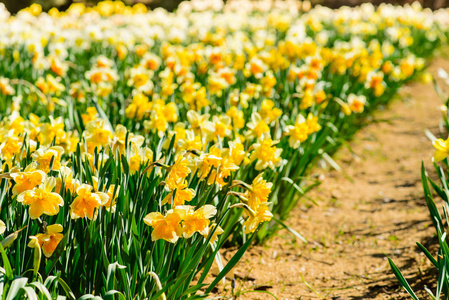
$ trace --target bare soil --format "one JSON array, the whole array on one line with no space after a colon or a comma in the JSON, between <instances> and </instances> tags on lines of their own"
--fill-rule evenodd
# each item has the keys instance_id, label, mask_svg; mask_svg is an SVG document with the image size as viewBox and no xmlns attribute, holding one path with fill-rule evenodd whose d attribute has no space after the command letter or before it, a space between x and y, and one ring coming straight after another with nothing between
<instances>
[{"instance_id":1,"label":"bare soil","mask_svg":"<svg viewBox=\"0 0 449 300\"><path fill-rule=\"evenodd\" d=\"M237 278L233 291L229 279L222 291L226 296L241 299L274 299L268 292L281 299L409 299L405 291L400 287L389 266L387 257L391 257L421 297L428 299L424 285L434 291L437 274L428 261L417 248L416 241L421 243L435 253L437 240L424 199L420 178L420 167L423 160L430 170L433 148L425 133L426 128L437 135L441 112L439 108L441 104L432 85L415 82L404 87L397 98L386 108L377 112L368 120L369 124L358 132L350 144L351 151L347 148L343 148L333 156L344 172L327 171L317 168L313 174L323 173L326 177L322 185L307 195L319 203L318 207L304 199L292 213L287 224L307 238L308 244L302 243L285 230L281 231L265 245L251 248L236 268L234 274ZM438 67L449 70L449 59L437 58L430 64L428 71L436 77Z\"/></svg>"}]
</instances>

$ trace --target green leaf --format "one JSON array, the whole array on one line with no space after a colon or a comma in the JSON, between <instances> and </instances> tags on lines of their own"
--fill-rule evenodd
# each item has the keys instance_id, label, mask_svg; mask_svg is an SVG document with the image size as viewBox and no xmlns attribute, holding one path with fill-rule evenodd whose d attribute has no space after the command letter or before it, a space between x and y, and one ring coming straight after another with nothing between
<instances>
[{"instance_id":1,"label":"green leaf","mask_svg":"<svg viewBox=\"0 0 449 300\"><path fill-rule=\"evenodd\" d=\"M278 300L278 298L272 293L268 291L260 290L248 290L250 291L246 291L242 293L241 294L241 295L251 293L260 293L267 294L271 296L275 299Z\"/></svg>"},{"instance_id":2,"label":"green leaf","mask_svg":"<svg viewBox=\"0 0 449 300\"><path fill-rule=\"evenodd\" d=\"M430 213L435 228L442 227L442 221L440 215L436 206L433 200L433 199L428 183L426 172L424 167L424 163L422 163L421 172L421 178L423 186L426 203Z\"/></svg>"},{"instance_id":3,"label":"green leaf","mask_svg":"<svg viewBox=\"0 0 449 300\"><path fill-rule=\"evenodd\" d=\"M407 281L404 277L400 271L390 258L388 258L389 263L392 270L394 274L399 281L401 286L405 289L414 300L419 300L419 299L415 294L411 288Z\"/></svg>"},{"instance_id":4,"label":"green leaf","mask_svg":"<svg viewBox=\"0 0 449 300\"><path fill-rule=\"evenodd\" d=\"M22 294L21 291L23 287L25 287L27 283L28 279L23 277L19 277L15 279L12 282L7 295L6 300L10 300L21 299L19 298Z\"/></svg>"},{"instance_id":5,"label":"green leaf","mask_svg":"<svg viewBox=\"0 0 449 300\"><path fill-rule=\"evenodd\" d=\"M85 294L87 295L84 295L77 300L86 300L90 299L95 300L104 300L101 297L90 294Z\"/></svg>"},{"instance_id":6,"label":"green leaf","mask_svg":"<svg viewBox=\"0 0 449 300\"><path fill-rule=\"evenodd\" d=\"M432 300L436 300L436 298L430 289L426 286L424 288L427 293L428 293Z\"/></svg>"},{"instance_id":7,"label":"green leaf","mask_svg":"<svg viewBox=\"0 0 449 300\"><path fill-rule=\"evenodd\" d=\"M11 280L12 280L13 276L13 272L11 266L11 265L4 249L1 243L0 244L0 250L3 262L3 266L5 270L5 274L8 279Z\"/></svg>"},{"instance_id":8,"label":"green leaf","mask_svg":"<svg viewBox=\"0 0 449 300\"><path fill-rule=\"evenodd\" d=\"M325 152L322 153L322 158L328 162L330 166L332 166L336 171L341 172L342 170L340 166L333 160L331 156L330 156Z\"/></svg>"},{"instance_id":9,"label":"green leaf","mask_svg":"<svg viewBox=\"0 0 449 300\"><path fill-rule=\"evenodd\" d=\"M444 257L442 263L442 268L440 268L440 272L439 272L437 289L436 294L436 299L439 300L443 286L445 281L446 273L446 264L447 260L446 257Z\"/></svg>"},{"instance_id":10,"label":"green leaf","mask_svg":"<svg viewBox=\"0 0 449 300\"><path fill-rule=\"evenodd\" d=\"M48 276L44 282L44 286L48 289L49 289L52 283L56 280L57 280L58 277L54 276Z\"/></svg>"},{"instance_id":11,"label":"green leaf","mask_svg":"<svg viewBox=\"0 0 449 300\"><path fill-rule=\"evenodd\" d=\"M427 129L426 128L425 133L429 140L433 142L434 141L438 139Z\"/></svg>"},{"instance_id":12,"label":"green leaf","mask_svg":"<svg viewBox=\"0 0 449 300\"><path fill-rule=\"evenodd\" d=\"M52 300L51 294L50 293L46 287L41 283L37 281L33 281L35 282L31 282L30 285L35 286L48 300Z\"/></svg>"},{"instance_id":13,"label":"green leaf","mask_svg":"<svg viewBox=\"0 0 449 300\"><path fill-rule=\"evenodd\" d=\"M204 283L199 283L201 284L197 284L193 286L192 286L183 292L182 296L186 296L190 294L194 294L195 293L203 287L208 285Z\"/></svg>"},{"instance_id":14,"label":"green leaf","mask_svg":"<svg viewBox=\"0 0 449 300\"><path fill-rule=\"evenodd\" d=\"M114 295L117 295L120 300L126 300L126 297L121 292L114 290L109 290L104 296L104 300L109 300L109 299L113 300L115 299Z\"/></svg>"},{"instance_id":15,"label":"green leaf","mask_svg":"<svg viewBox=\"0 0 449 300\"><path fill-rule=\"evenodd\" d=\"M209 286L205 292L205 294L209 294L212 290L227 273L235 266L242 257L251 243L255 237L257 233L253 233L251 237L244 243L222 270L215 279Z\"/></svg>"},{"instance_id":16,"label":"green leaf","mask_svg":"<svg viewBox=\"0 0 449 300\"><path fill-rule=\"evenodd\" d=\"M416 244L420 249L432 263L436 268L439 268L438 263L435 259L425 247L421 244L417 242Z\"/></svg>"},{"instance_id":17,"label":"green leaf","mask_svg":"<svg viewBox=\"0 0 449 300\"><path fill-rule=\"evenodd\" d=\"M0 299L3 299L1 295L5 295L4 294L5 277L4 270L5 269L1 268L0 273Z\"/></svg>"},{"instance_id":18,"label":"green leaf","mask_svg":"<svg viewBox=\"0 0 449 300\"><path fill-rule=\"evenodd\" d=\"M115 274L117 269L124 269L127 267L119 264L116 261L115 263L109 264L107 274L106 286L108 291L113 290L115 286L114 281L116 280L115 278Z\"/></svg>"},{"instance_id":19,"label":"green leaf","mask_svg":"<svg viewBox=\"0 0 449 300\"><path fill-rule=\"evenodd\" d=\"M292 228L288 226L283 222L277 218L276 217L272 217L272 219L283 227L291 233L296 237L302 241L307 244L308 243L306 239L296 231Z\"/></svg>"},{"instance_id":20,"label":"green leaf","mask_svg":"<svg viewBox=\"0 0 449 300\"><path fill-rule=\"evenodd\" d=\"M429 181L432 186L432 187L438 195L440 197L443 199L446 199L447 197L446 193L432 180L429 177L428 179Z\"/></svg>"},{"instance_id":21,"label":"green leaf","mask_svg":"<svg viewBox=\"0 0 449 300\"><path fill-rule=\"evenodd\" d=\"M70 299L76 299L76 298L72 291L65 281L59 277L58 279L58 283L59 283L66 293L66 294L69 298Z\"/></svg>"},{"instance_id":22,"label":"green leaf","mask_svg":"<svg viewBox=\"0 0 449 300\"><path fill-rule=\"evenodd\" d=\"M25 293L28 297L29 300L38 300L37 295L33 288L30 287L30 286L26 286L22 288L25 292Z\"/></svg>"}]
</instances>

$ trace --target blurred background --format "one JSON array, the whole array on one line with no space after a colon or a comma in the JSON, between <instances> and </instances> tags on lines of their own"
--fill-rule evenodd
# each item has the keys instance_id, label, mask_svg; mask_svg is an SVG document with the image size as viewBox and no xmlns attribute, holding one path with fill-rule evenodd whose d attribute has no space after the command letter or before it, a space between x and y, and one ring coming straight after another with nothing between
<instances>
[{"instance_id":1,"label":"blurred background","mask_svg":"<svg viewBox=\"0 0 449 300\"><path fill-rule=\"evenodd\" d=\"M48 10L53 7L63 10L69 7L72 3L83 2L89 5L93 5L101 0L93 0L0 0L0 2L4 3L11 13L15 13L21 9L27 7L33 3L37 3L41 4L44 10ZM416 0L391 0L387 1L381 0L311 0L313 5L321 4L333 8L337 8L344 5L351 6L356 6L366 2L376 5L383 3L391 3L401 5L414 2ZM138 3L143 3L151 8L163 7L170 11L176 9L176 8L182 0L124 0L124 2L130 5ZM449 7L449 0L417 0L424 6L432 9L436 9L444 7Z\"/></svg>"}]
</instances>

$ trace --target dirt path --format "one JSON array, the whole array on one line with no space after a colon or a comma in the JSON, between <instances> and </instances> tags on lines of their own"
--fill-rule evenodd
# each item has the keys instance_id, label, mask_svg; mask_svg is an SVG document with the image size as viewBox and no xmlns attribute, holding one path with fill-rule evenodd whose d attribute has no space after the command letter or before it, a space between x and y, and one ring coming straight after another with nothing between
<instances>
[{"instance_id":1,"label":"dirt path","mask_svg":"<svg viewBox=\"0 0 449 300\"><path fill-rule=\"evenodd\" d=\"M293 239L288 232L282 231L265 245L252 248L237 269L237 274L249 274L247 280L237 280L235 292L261 286L281 299L392 299L409 298L402 290L390 270L386 257L391 257L417 290L423 291L423 284L433 284L435 276L425 258L417 249L415 242L419 241L426 246L435 244L434 232L422 194L420 178L420 165L423 160L428 166L433 153L431 144L423 130L428 129L437 134L440 116L440 101L431 85L415 83L403 88L400 94L400 100L393 101L388 109L376 113L371 124L361 130L350 144L355 155L347 149L341 149L334 158L348 175L333 171L326 175L325 182L308 196L318 201L319 206L304 202L292 212L288 225L304 235L310 243L306 245ZM449 70L449 59L435 59L428 70L434 75L439 67ZM250 293L242 295L239 299L274 299L267 294ZM316 173L324 171L317 169Z\"/></svg>"}]
</instances>

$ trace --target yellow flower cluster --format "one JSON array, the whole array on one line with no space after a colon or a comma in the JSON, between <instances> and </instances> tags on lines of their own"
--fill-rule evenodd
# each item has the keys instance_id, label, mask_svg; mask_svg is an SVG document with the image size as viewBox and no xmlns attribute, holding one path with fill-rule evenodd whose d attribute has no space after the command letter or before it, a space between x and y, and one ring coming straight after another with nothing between
<instances>
[{"instance_id":1,"label":"yellow flower cluster","mask_svg":"<svg viewBox=\"0 0 449 300\"><path fill-rule=\"evenodd\" d=\"M439 45L448 26L448 12L424 10L417 4L400 7L382 5L376 8L368 3L357 8L333 10L318 6L312 9L297 1L219 1L192 0L183 2L173 14L161 9L150 11L140 3L130 7L118 1L104 1L91 8L78 2L62 13L54 9L46 13L36 4L12 16L0 6L0 71L0 184L0 193L7 201L0 200L0 214L24 219L1 222L0 231L17 231L29 222L32 248L50 258L65 235L70 235L69 249L78 251L84 229L94 242L95 231L106 232L101 249L118 244L123 248L111 250L117 261L122 261L121 250L140 263L147 258L131 256L151 249L130 249L160 240L175 244L172 249L182 243L222 245L226 239L239 242L260 228L266 228L286 217L306 184L302 181L313 162L353 133L359 119L377 105L388 101L397 89L426 67L424 57ZM436 140L437 161L449 154L448 141ZM136 235L142 240L129 242Z\"/></svg>"}]
</instances>

